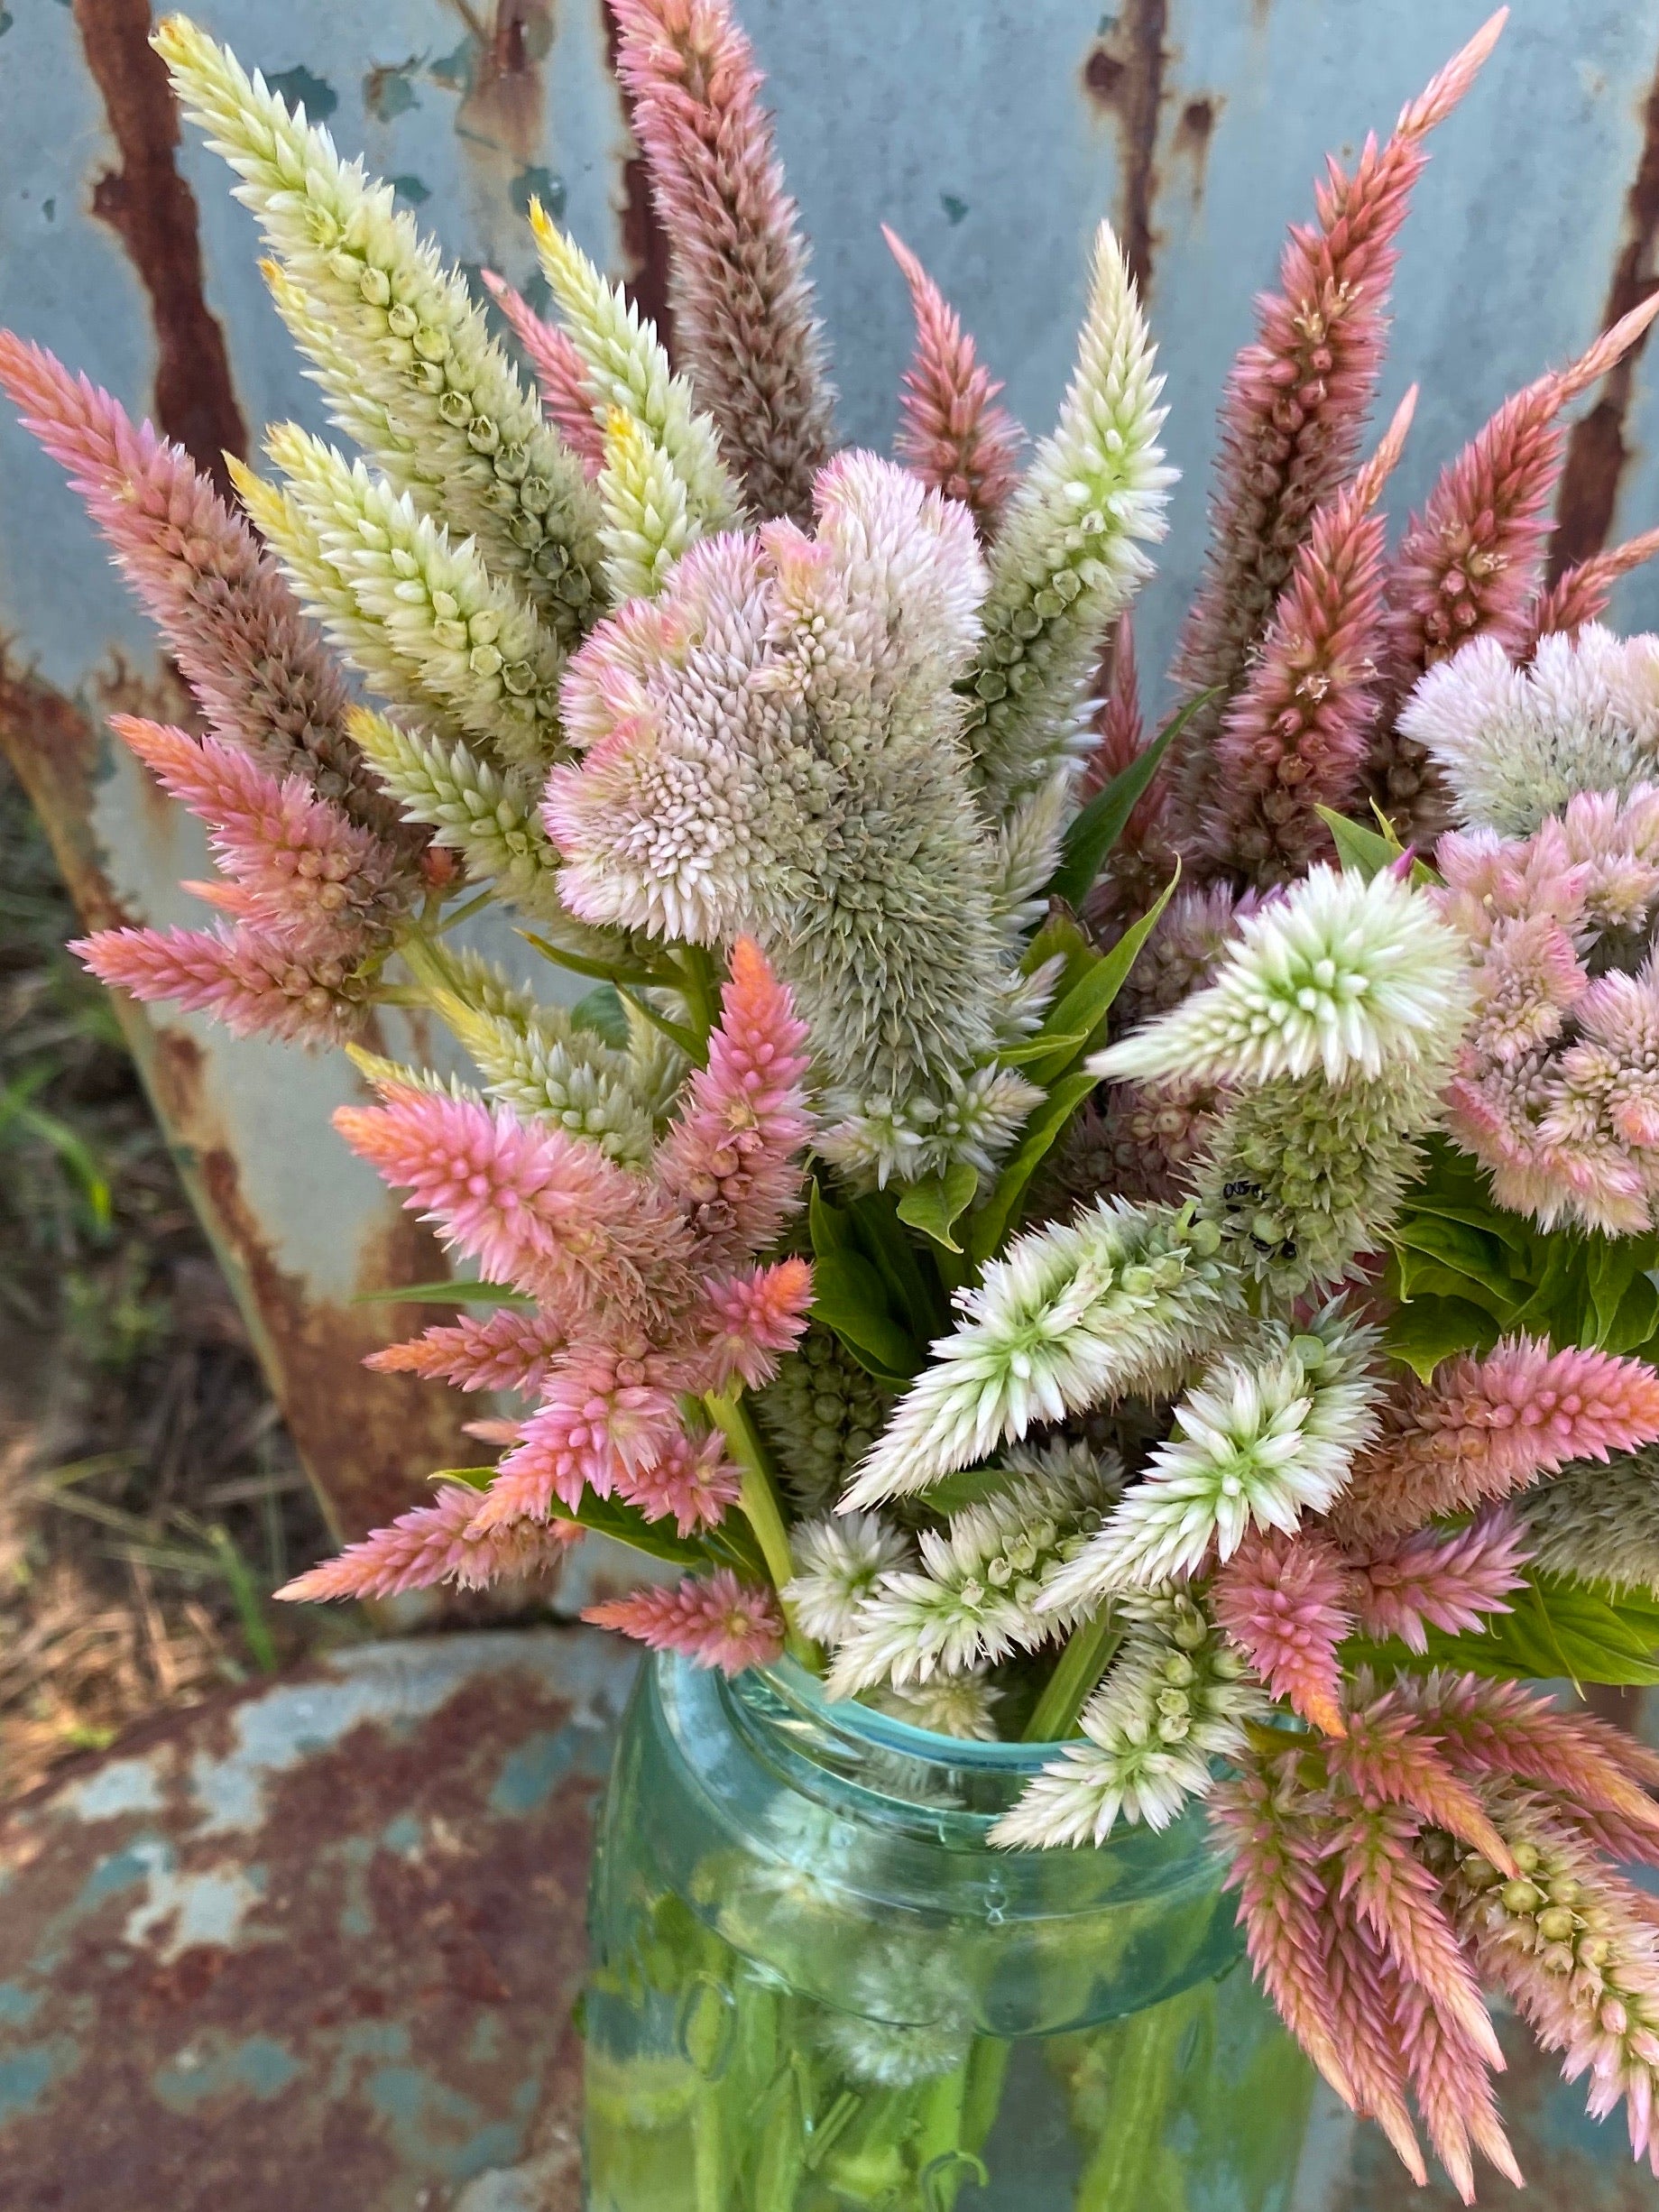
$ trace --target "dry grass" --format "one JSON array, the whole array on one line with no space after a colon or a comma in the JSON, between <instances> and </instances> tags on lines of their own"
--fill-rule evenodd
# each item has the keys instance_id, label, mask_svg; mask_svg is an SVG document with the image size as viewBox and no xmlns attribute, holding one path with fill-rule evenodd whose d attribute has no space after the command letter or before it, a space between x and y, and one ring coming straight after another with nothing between
<instances>
[{"instance_id":1,"label":"dry grass","mask_svg":"<svg viewBox=\"0 0 1659 2212\"><path fill-rule=\"evenodd\" d=\"M133 1719L281 1664L319 1623L269 1605L270 1590L327 1548L326 1534L222 1279L185 1200L102 993L61 949L75 918L17 786L0 764L0 1799L31 1786L68 1752L103 1745Z\"/></svg>"}]
</instances>

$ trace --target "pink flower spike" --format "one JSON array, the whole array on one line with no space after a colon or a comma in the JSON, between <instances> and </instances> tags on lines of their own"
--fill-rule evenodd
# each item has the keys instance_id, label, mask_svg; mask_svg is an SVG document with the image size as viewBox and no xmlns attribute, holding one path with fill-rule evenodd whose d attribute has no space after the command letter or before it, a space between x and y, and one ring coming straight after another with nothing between
<instances>
[{"instance_id":1,"label":"pink flower spike","mask_svg":"<svg viewBox=\"0 0 1659 2212\"><path fill-rule=\"evenodd\" d=\"M1530 661L1544 636L1571 633L1603 616L1618 583L1627 574L1659 554L1659 530L1654 530L1592 555L1567 568L1553 585L1541 591L1528 612L1525 633L1513 649L1517 663Z\"/></svg>"},{"instance_id":2,"label":"pink flower spike","mask_svg":"<svg viewBox=\"0 0 1659 2212\"><path fill-rule=\"evenodd\" d=\"M504 1107L491 1108L440 1093L405 1093L379 1107L336 1109L334 1125L391 1185L410 1190L406 1204L431 1220L449 1244L477 1261L489 1279L512 1284L545 1302L561 1325L573 1329L599 1313L649 1314L666 1298L687 1296L691 1285L685 1268L689 1236L644 1181L614 1166L596 1147L547 1126L528 1127Z\"/></svg>"},{"instance_id":3,"label":"pink flower spike","mask_svg":"<svg viewBox=\"0 0 1659 2212\"><path fill-rule=\"evenodd\" d=\"M1327 1965L1333 2029L1352 2078L1356 2111L1378 2122L1398 2158L1419 2187L1426 2186L1427 2175L1406 2104L1406 2056L1399 2026L1400 1999L1407 1982L1349 1893L1334 1885L1326 1888L1323 1910L1329 1948Z\"/></svg>"},{"instance_id":4,"label":"pink flower spike","mask_svg":"<svg viewBox=\"0 0 1659 2212\"><path fill-rule=\"evenodd\" d=\"M1397 1637L1418 1654L1426 1651L1429 1627L1452 1634L1480 1628L1486 1615L1510 1611L1504 1599L1525 1581L1522 1569L1527 1556L1518 1525L1507 1509L1501 1508L1478 1517L1466 1530L1449 1535L1428 1529L1357 1567L1358 1622L1367 1636L1376 1638Z\"/></svg>"},{"instance_id":5,"label":"pink flower spike","mask_svg":"<svg viewBox=\"0 0 1659 2212\"><path fill-rule=\"evenodd\" d=\"M506 1305L484 1318L464 1314L456 1323L431 1327L422 1336L393 1344L368 1356L364 1363L376 1372L413 1374L426 1379L447 1381L465 1392L508 1390L534 1396L541 1391L553 1359L567 1348L565 1334L546 1314Z\"/></svg>"},{"instance_id":6,"label":"pink flower spike","mask_svg":"<svg viewBox=\"0 0 1659 2212\"><path fill-rule=\"evenodd\" d=\"M604 456L604 432L586 389L585 366L580 352L565 330L537 314L519 292L493 270L481 270L482 280L512 327L534 372L548 418L568 447L576 454L589 480L598 477Z\"/></svg>"},{"instance_id":7,"label":"pink flower spike","mask_svg":"<svg viewBox=\"0 0 1659 2212\"><path fill-rule=\"evenodd\" d=\"M103 931L69 945L99 980L143 1001L171 1000L191 1010L208 1011L238 1036L258 1034L308 1046L334 1046L347 1041L361 1029L368 1013L367 1001L357 996L338 960L306 958L259 931L239 927L227 932L125 928Z\"/></svg>"},{"instance_id":8,"label":"pink flower spike","mask_svg":"<svg viewBox=\"0 0 1659 2212\"><path fill-rule=\"evenodd\" d=\"M882 234L908 285L917 327L915 351L904 380L898 454L923 483L969 506L982 540L992 538L1018 477L1018 455L1025 435L1012 417L994 401L1002 387L977 360L973 341L918 259L889 227L882 226Z\"/></svg>"},{"instance_id":9,"label":"pink flower spike","mask_svg":"<svg viewBox=\"0 0 1659 2212\"><path fill-rule=\"evenodd\" d=\"M1408 1981L1400 1991L1396 2020L1404 2050L1412 2088L1432 2145L1464 2205L1475 2202L1474 2153L1475 2150L1516 2187L1524 2187L1524 2177L1501 2124L1488 2067L1473 2046L1443 2020L1426 1988Z\"/></svg>"},{"instance_id":10,"label":"pink flower spike","mask_svg":"<svg viewBox=\"0 0 1659 2212\"><path fill-rule=\"evenodd\" d=\"M699 1384L702 1390L724 1391L735 1378L750 1389L760 1389L775 1376L779 1357L792 1348L805 1331L813 1293L811 1265L804 1258L791 1257L742 1275L711 1278L705 1284L702 1302L693 1326L699 1340L706 1336L706 1350L699 1350Z\"/></svg>"},{"instance_id":11,"label":"pink flower spike","mask_svg":"<svg viewBox=\"0 0 1659 2212\"><path fill-rule=\"evenodd\" d=\"M1500 9L1403 112L1384 147L1368 138L1351 180L1331 160L1325 182L1316 189L1317 222L1293 227L1281 261L1278 290L1257 300L1257 335L1232 364L1223 398L1210 545L1203 583L1183 631L1176 671L1188 695L1217 686L1223 692L1188 724L1172 809L1172 831L1184 851L1198 847L1217 770L1212 748L1229 699L1240 689L1289 567L1318 507L1332 497L1353 467L1378 378L1386 340L1387 296L1411 192L1427 161L1423 139L1458 105L1496 42L1507 12Z\"/></svg>"},{"instance_id":12,"label":"pink flower spike","mask_svg":"<svg viewBox=\"0 0 1659 2212\"><path fill-rule=\"evenodd\" d=\"M1352 1630L1353 1579L1336 1550L1316 1532L1308 1528L1293 1536L1251 1531L1216 1575L1212 1590L1215 1618L1276 1698L1283 1698L1297 1714L1331 1737L1347 1733L1342 1713L1342 1674L1336 1649Z\"/></svg>"},{"instance_id":13,"label":"pink flower spike","mask_svg":"<svg viewBox=\"0 0 1659 2212\"><path fill-rule=\"evenodd\" d=\"M525 1575L548 1570L584 1532L567 1522L546 1526L522 1523L482 1535L474 1529L480 1493L454 1483L440 1489L434 1503L413 1509L336 1556L288 1582L275 1596L290 1602L313 1602L343 1598L384 1598L447 1581L464 1589L481 1588L502 1577Z\"/></svg>"},{"instance_id":14,"label":"pink flower spike","mask_svg":"<svg viewBox=\"0 0 1659 2212\"><path fill-rule=\"evenodd\" d=\"M1411 1533L1433 1518L1496 1502L1573 1461L1635 1449L1659 1437L1659 1374L1640 1360L1572 1347L1553 1352L1545 1341L1520 1336L1502 1341L1483 1360L1466 1356L1442 1365L1431 1384L1408 1384L1383 1406L1381 1434L1355 1460L1348 1488L1331 1516L1340 1540L1351 1551Z\"/></svg>"},{"instance_id":15,"label":"pink flower spike","mask_svg":"<svg viewBox=\"0 0 1659 2212\"><path fill-rule=\"evenodd\" d=\"M805 526L811 518L813 479L830 454L832 398L794 203L786 193L751 47L723 0L611 0L621 37L616 70L631 103L631 123L646 161L659 217L669 241L669 279L677 357L716 426L723 451L742 478L750 506L760 518L788 514Z\"/></svg>"},{"instance_id":16,"label":"pink flower spike","mask_svg":"<svg viewBox=\"0 0 1659 2212\"><path fill-rule=\"evenodd\" d=\"M1267 883L1298 877L1330 851L1330 835L1315 808L1346 808L1361 777L1376 705L1376 674L1383 653L1386 609L1384 581L1386 521L1372 509L1401 451L1416 401L1416 386L1407 391L1374 457L1344 490L1318 509L1268 625L1259 657L1225 714L1216 742L1213 796L1204 824L1207 871Z\"/></svg>"},{"instance_id":17,"label":"pink flower spike","mask_svg":"<svg viewBox=\"0 0 1659 2212\"><path fill-rule=\"evenodd\" d=\"M674 1436L652 1465L631 1473L619 1471L616 1492L653 1521L672 1517L681 1537L719 1523L728 1507L737 1502L742 1493L742 1474L725 1455L723 1437L715 1431L695 1443L682 1434Z\"/></svg>"},{"instance_id":18,"label":"pink flower spike","mask_svg":"<svg viewBox=\"0 0 1659 2212\"><path fill-rule=\"evenodd\" d=\"M672 1650L705 1668L717 1668L730 1677L776 1659L783 1649L783 1619L775 1593L768 1588L740 1584L732 1571L723 1569L705 1579L687 1578L676 1590L647 1586L621 1599L604 1602L584 1610L584 1620L616 1629L658 1651Z\"/></svg>"},{"instance_id":19,"label":"pink flower spike","mask_svg":"<svg viewBox=\"0 0 1659 2212\"><path fill-rule=\"evenodd\" d=\"M604 1498L626 1478L637 1477L671 1450L680 1432L679 1410L672 1396L648 1384L622 1379L617 1370L621 1363L599 1350L580 1356L552 1377L543 1403L520 1427L521 1442L501 1461L494 1481L477 1507L477 1525L481 1532L522 1518L546 1519L555 1499L574 1512L585 1492Z\"/></svg>"},{"instance_id":20,"label":"pink flower spike","mask_svg":"<svg viewBox=\"0 0 1659 2212\"><path fill-rule=\"evenodd\" d=\"M658 1150L657 1175L659 1186L685 1212L698 1240L699 1256L707 1266L732 1266L772 1242L799 1203L802 1176L797 1156L812 1129L801 1084L807 1067L805 1026L794 1016L790 996L751 940L740 937L733 946L719 1024L711 1037L708 1065L692 1077L688 1103Z\"/></svg>"}]
</instances>

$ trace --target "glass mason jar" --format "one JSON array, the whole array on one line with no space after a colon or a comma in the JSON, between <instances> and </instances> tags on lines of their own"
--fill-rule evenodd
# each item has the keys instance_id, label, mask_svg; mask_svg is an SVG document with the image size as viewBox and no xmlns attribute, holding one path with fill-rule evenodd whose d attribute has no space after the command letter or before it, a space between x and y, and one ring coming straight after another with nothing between
<instances>
[{"instance_id":1,"label":"glass mason jar","mask_svg":"<svg viewBox=\"0 0 1659 2212\"><path fill-rule=\"evenodd\" d=\"M1289 2198L1312 2090L1309 2069L1253 1986L1200 1811L1158 1835L1129 1828L1100 1850L1008 1853L989 1844L988 1830L1053 1747L958 1742L858 1707L826 1705L814 1680L788 1661L729 1682L670 1656L644 1667L623 1727L603 1816L589 1903L593 1965L585 2005L588 2212L1282 2212Z\"/></svg>"}]
</instances>

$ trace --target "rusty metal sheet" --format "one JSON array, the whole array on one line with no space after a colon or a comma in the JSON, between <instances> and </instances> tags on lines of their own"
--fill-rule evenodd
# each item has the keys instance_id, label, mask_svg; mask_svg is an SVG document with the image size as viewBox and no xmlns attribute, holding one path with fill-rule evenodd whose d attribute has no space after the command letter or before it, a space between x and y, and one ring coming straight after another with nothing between
<instances>
[{"instance_id":1,"label":"rusty metal sheet","mask_svg":"<svg viewBox=\"0 0 1659 2212\"><path fill-rule=\"evenodd\" d=\"M571 2016L583 1965L582 1912L593 1809L635 1660L619 1640L570 1629L458 1636L359 1647L294 1679L147 1725L112 1755L82 1764L0 1822L0 2198L11 2212L252 2212L302 2205L324 2212L577 2212L578 2041Z\"/></svg>"}]
</instances>

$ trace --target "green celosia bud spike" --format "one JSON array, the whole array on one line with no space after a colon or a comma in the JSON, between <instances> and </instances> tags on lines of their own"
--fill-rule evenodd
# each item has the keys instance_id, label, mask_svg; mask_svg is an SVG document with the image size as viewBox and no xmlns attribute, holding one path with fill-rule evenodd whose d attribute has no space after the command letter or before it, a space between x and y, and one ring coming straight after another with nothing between
<instances>
[{"instance_id":1,"label":"green celosia bud spike","mask_svg":"<svg viewBox=\"0 0 1659 2212\"><path fill-rule=\"evenodd\" d=\"M604 515L605 576L612 593L620 601L657 595L671 567L696 534L687 508L686 488L661 448L653 444L636 419L618 408L612 410L605 424L604 465L597 484Z\"/></svg>"}]
</instances>

